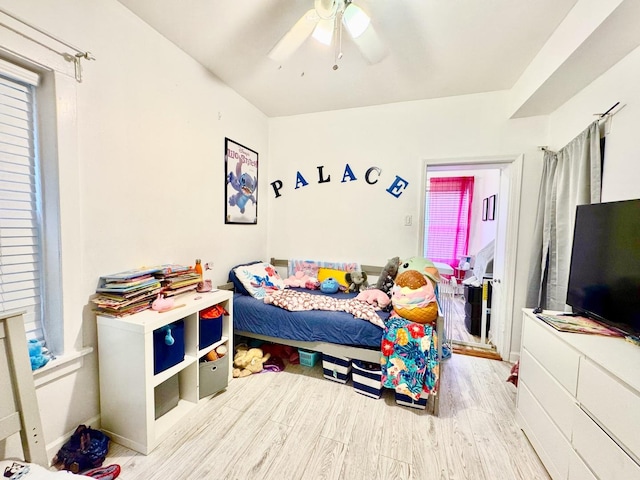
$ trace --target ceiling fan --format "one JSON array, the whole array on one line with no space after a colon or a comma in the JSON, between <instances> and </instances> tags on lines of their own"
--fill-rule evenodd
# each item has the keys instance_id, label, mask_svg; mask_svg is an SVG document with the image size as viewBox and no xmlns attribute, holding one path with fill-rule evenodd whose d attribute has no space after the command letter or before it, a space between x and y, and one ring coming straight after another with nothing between
<instances>
[{"instance_id":1,"label":"ceiling fan","mask_svg":"<svg viewBox=\"0 0 640 480\"><path fill-rule=\"evenodd\" d=\"M337 60L342 57L342 28L344 27L353 41L367 61L371 64L379 63L386 55L387 51L371 24L370 17L358 6L350 0L314 0L314 7L306 12L280 40L268 54L269 58L281 62L285 60L299 48L310 35L318 41L328 46L335 41L336 51L336 63L332 69L337 69Z\"/></svg>"}]
</instances>

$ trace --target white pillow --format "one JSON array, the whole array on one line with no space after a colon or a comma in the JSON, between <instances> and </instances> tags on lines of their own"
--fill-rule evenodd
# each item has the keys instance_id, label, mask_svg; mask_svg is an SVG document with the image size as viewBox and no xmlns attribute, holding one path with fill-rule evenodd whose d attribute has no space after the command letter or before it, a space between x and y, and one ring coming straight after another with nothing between
<instances>
[{"instance_id":1,"label":"white pillow","mask_svg":"<svg viewBox=\"0 0 640 480\"><path fill-rule=\"evenodd\" d=\"M283 290L285 287L285 283L271 264L264 262L248 265L243 265L235 268L234 271L237 277L252 297L258 299L262 299L270 292L277 290Z\"/></svg>"}]
</instances>

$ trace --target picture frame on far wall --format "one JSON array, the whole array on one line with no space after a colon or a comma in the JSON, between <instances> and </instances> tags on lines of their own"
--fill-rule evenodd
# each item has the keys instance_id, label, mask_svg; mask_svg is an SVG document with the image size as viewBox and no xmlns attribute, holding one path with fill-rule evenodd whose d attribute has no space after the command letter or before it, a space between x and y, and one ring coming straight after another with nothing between
<instances>
[{"instance_id":1,"label":"picture frame on far wall","mask_svg":"<svg viewBox=\"0 0 640 480\"><path fill-rule=\"evenodd\" d=\"M258 186L258 153L255 151L228 138L225 138L225 224L248 224L253 225L257 224Z\"/></svg>"},{"instance_id":2,"label":"picture frame on far wall","mask_svg":"<svg viewBox=\"0 0 640 480\"><path fill-rule=\"evenodd\" d=\"M483 221L487 221L488 219L488 198L484 198L483 201L482 215L482 219Z\"/></svg>"},{"instance_id":3,"label":"picture frame on far wall","mask_svg":"<svg viewBox=\"0 0 640 480\"><path fill-rule=\"evenodd\" d=\"M495 220L496 200L496 194L489 196L488 199L487 214L487 218L490 222L491 221Z\"/></svg>"}]
</instances>

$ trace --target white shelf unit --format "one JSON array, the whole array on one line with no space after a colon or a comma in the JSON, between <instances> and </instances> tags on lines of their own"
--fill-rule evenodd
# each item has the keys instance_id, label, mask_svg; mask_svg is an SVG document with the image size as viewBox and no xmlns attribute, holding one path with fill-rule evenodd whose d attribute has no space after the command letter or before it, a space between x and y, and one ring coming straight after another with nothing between
<instances>
[{"instance_id":1,"label":"white shelf unit","mask_svg":"<svg viewBox=\"0 0 640 480\"><path fill-rule=\"evenodd\" d=\"M176 305L185 305L163 313L150 310L120 318L97 315L99 356L101 413L101 429L116 442L146 455L156 447L199 402L199 359L221 344L226 344L228 348L229 376L230 381L233 346L233 318L232 291L215 291L213 292L184 294L176 299ZM184 320L185 356L183 361L154 375L154 352L153 331L180 320ZM230 314L223 317L222 340L199 350L199 312L218 303ZM155 387L174 376L178 377L179 392L177 405L156 420Z\"/></svg>"},{"instance_id":2,"label":"white shelf unit","mask_svg":"<svg viewBox=\"0 0 640 480\"><path fill-rule=\"evenodd\" d=\"M516 420L528 438L553 479L584 480L615 480L640 479L640 354L640 347L619 338L556 331L527 309L524 314L517 401Z\"/></svg>"}]
</instances>

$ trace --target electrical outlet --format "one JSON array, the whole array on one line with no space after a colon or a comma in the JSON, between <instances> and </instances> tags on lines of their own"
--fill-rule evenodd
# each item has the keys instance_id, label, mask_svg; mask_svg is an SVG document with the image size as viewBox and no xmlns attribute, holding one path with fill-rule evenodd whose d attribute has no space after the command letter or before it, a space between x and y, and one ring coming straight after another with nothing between
<instances>
[{"instance_id":1,"label":"electrical outlet","mask_svg":"<svg viewBox=\"0 0 640 480\"><path fill-rule=\"evenodd\" d=\"M407 226L411 226L412 224L412 216L411 214L407 214L406 216L405 214L404 225Z\"/></svg>"}]
</instances>

